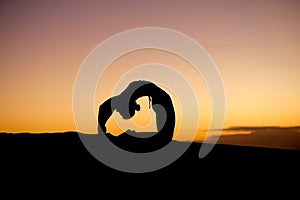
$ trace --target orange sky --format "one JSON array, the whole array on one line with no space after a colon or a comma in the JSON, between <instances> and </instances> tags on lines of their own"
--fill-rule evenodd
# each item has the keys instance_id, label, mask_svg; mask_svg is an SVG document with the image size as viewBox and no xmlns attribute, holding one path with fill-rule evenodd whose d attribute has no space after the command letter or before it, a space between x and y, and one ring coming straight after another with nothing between
<instances>
[{"instance_id":1,"label":"orange sky","mask_svg":"<svg viewBox=\"0 0 300 200\"><path fill-rule=\"evenodd\" d=\"M236 126L294 126L300 124L300 89L300 22L300 2L279 0L271 1L158 1L105 1L28 1L0 1L0 8L0 89L1 93L0 106L0 131L13 132L49 132L75 130L72 112L72 90L77 71L84 59L93 48L102 41L112 35L135 27L155 26L169 28L185 33L201 44L208 52L218 67L223 78L227 101L225 127ZM165 63L176 65L176 58L165 55L156 56L151 53L147 55L144 51L145 59L157 59L163 63L162 59L171 58ZM209 122L209 110L205 105L205 91L202 106L204 112L204 124ZM133 57L126 63L140 63ZM126 64L120 59L119 64Z\"/></svg>"}]
</instances>

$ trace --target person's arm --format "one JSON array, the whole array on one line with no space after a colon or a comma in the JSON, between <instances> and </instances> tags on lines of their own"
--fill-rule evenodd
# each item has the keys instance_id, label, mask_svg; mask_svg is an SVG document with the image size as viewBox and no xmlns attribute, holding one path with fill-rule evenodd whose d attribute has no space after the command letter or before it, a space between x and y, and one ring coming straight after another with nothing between
<instances>
[{"instance_id":1,"label":"person's arm","mask_svg":"<svg viewBox=\"0 0 300 200\"><path fill-rule=\"evenodd\" d=\"M109 119L113 112L114 112L115 108L113 108L113 106L112 102L114 98L113 96L112 98L110 98L100 105L98 115L98 133L103 132L101 133L106 133L107 130L105 125L106 125L107 120Z\"/></svg>"}]
</instances>

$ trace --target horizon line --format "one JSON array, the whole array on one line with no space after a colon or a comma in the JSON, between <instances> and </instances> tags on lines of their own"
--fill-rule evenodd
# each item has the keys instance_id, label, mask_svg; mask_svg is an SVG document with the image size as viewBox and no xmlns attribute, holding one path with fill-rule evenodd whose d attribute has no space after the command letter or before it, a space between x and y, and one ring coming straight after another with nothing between
<instances>
[{"instance_id":1,"label":"horizon line","mask_svg":"<svg viewBox=\"0 0 300 200\"><path fill-rule=\"evenodd\" d=\"M231 126L226 128L218 129L199 129L196 131L249 131L253 130L278 129L300 129L300 125L296 125L294 126ZM61 131L15 131L17 132L11 131L0 131L0 133L10 133L14 134L27 133L37 134L46 133L70 133L72 132L81 133L75 130L63 130ZM97 134L97 132L93 133L89 133L92 134ZM191 130L184 130L187 131L193 131ZM85 134L87 134L86 132Z\"/></svg>"}]
</instances>

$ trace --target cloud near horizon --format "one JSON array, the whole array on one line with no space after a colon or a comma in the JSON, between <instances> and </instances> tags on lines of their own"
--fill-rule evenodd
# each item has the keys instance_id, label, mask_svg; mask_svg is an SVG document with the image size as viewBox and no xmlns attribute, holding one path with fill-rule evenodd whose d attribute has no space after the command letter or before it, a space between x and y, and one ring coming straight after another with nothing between
<instances>
[{"instance_id":1,"label":"cloud near horizon","mask_svg":"<svg viewBox=\"0 0 300 200\"><path fill-rule=\"evenodd\" d=\"M232 127L223 129L223 134L219 138L217 143L222 144L240 145L247 146L265 147L272 148L292 149L296 150L300 150L300 126L285 127L269 126L263 127ZM226 132L237 132L234 134L226 134ZM211 141L215 136L211 136ZM239 132L244 132L243 134L239 134ZM247 134L244 133L247 132Z\"/></svg>"}]
</instances>

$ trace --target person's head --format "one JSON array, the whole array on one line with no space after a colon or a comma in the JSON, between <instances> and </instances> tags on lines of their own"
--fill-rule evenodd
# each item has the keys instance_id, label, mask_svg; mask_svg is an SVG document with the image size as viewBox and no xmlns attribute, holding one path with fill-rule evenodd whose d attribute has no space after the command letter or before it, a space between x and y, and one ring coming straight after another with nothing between
<instances>
[{"instance_id":1,"label":"person's head","mask_svg":"<svg viewBox=\"0 0 300 200\"><path fill-rule=\"evenodd\" d=\"M139 111L140 109L140 105L138 104L134 101L127 103L118 104L120 105L116 108L117 113L118 112L119 112L121 116L125 119L129 119L133 117L135 113L135 111Z\"/></svg>"},{"instance_id":2,"label":"person's head","mask_svg":"<svg viewBox=\"0 0 300 200\"><path fill-rule=\"evenodd\" d=\"M139 111L140 109L140 105L136 103L136 100L138 99L132 98L132 96L137 89L146 84L151 83L147 81L138 80L140 81L135 81L131 82L123 92L118 96L117 95L116 111L120 113L121 116L125 119L129 119L133 117L135 113L135 111Z\"/></svg>"}]
</instances>

